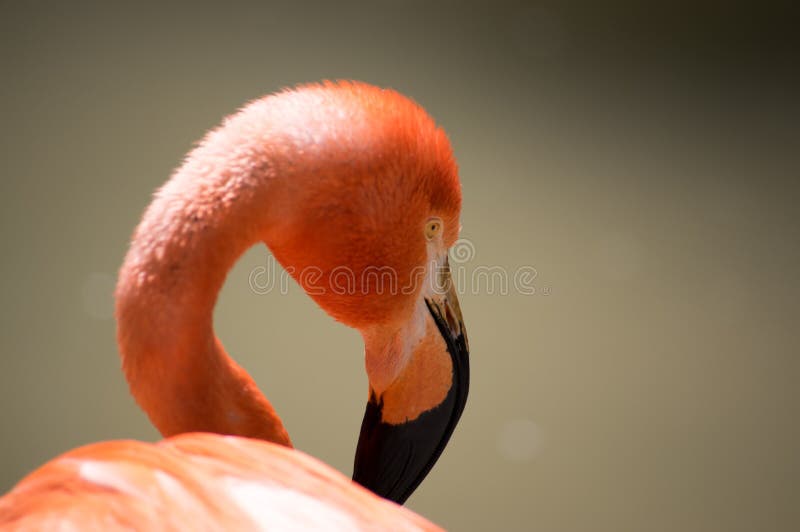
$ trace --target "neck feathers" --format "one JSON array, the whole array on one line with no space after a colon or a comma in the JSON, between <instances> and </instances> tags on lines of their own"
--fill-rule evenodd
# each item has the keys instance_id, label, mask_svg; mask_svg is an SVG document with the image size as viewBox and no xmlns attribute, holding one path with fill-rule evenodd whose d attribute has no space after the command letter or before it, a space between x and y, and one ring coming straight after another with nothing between
<instances>
[{"instance_id":1,"label":"neck feathers","mask_svg":"<svg viewBox=\"0 0 800 532\"><path fill-rule=\"evenodd\" d=\"M290 446L288 435L269 402L259 391L251 377L229 357L213 332L212 317L217 297L229 270L245 250L263 239L267 213L260 206L264 205L270 178L269 166L258 149L251 131L243 131L234 119L209 135L189 156L184 164L157 193L134 234L131 246L121 269L116 294L117 334L125 373L133 395L162 434L168 436L184 432L203 431L254 437Z\"/></svg>"}]
</instances>

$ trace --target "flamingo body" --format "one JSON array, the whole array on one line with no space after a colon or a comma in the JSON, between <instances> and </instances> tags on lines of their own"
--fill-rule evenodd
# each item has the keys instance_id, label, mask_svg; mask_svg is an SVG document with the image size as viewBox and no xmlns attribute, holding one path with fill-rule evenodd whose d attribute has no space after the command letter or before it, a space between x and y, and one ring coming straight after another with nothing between
<instances>
[{"instance_id":1,"label":"flamingo body","mask_svg":"<svg viewBox=\"0 0 800 532\"><path fill-rule=\"evenodd\" d=\"M48 463L32 473L0 500L0 527L4 530L109 530L114 529L157 530L336 530L347 531L367 529L416 530L440 530L436 526L410 511L376 496L321 462L299 451L254 439L198 433L177 436L152 444L135 441L108 441L77 448Z\"/></svg>"}]
</instances>

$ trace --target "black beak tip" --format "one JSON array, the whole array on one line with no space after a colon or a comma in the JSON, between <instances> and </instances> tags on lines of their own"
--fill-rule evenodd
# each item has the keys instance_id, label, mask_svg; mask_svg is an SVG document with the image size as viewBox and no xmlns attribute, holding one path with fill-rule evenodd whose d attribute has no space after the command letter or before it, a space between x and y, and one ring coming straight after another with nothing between
<instances>
[{"instance_id":1,"label":"black beak tip","mask_svg":"<svg viewBox=\"0 0 800 532\"><path fill-rule=\"evenodd\" d=\"M382 420L382 400L373 394L368 402L361 428L354 464L353 480L382 497L402 505L423 480L436 462L447 444L462 413L466 402L469 386L469 362L467 342L462 326L458 335L451 334L452 329L442 315L434 311L432 304L427 304L445 342L453 363L452 385L445 398L439 405L423 413L416 419L400 424L389 424Z\"/></svg>"}]
</instances>

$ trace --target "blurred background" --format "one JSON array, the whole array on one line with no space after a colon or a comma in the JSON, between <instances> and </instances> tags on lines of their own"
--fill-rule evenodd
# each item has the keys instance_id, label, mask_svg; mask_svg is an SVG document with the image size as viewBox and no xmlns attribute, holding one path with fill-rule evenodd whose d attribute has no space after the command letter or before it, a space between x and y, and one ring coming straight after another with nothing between
<instances>
[{"instance_id":1,"label":"blurred background","mask_svg":"<svg viewBox=\"0 0 800 532\"><path fill-rule=\"evenodd\" d=\"M800 392L799 282L800 260L800 100L797 80L796 14L785 4L566 2L485 3L401 1L202 5L0 1L0 291L0 491L4 492L33 468L75 446L110 438L160 438L128 394L117 354L111 292L129 237L148 201L196 140L244 102L293 84L327 78L352 78L395 88L419 101L450 134L460 166L464 197L462 248L454 269L466 280L460 297L472 348L472 384L468 406L447 450L407 506L452 530L640 531L791 531L800 529ZM259 246L246 254L229 276L215 314L215 328L231 354L249 370L280 412L297 447L349 474L367 391L360 335L330 320L292 283L286 294L253 289L250 275L270 262L268 250ZM504 271L508 285L481 277L473 288L476 270Z\"/></svg>"}]
</instances>

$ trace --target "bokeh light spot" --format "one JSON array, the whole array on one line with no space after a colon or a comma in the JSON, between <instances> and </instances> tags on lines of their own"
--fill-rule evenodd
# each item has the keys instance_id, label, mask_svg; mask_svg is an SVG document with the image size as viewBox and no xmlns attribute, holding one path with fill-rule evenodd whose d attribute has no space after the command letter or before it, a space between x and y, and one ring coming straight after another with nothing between
<instances>
[{"instance_id":1,"label":"bokeh light spot","mask_svg":"<svg viewBox=\"0 0 800 532\"><path fill-rule=\"evenodd\" d=\"M497 444L499 454L507 460L511 461L524 462L532 460L539 452L541 448L542 438L542 431L532 420L521 418L511 420L505 423L499 432Z\"/></svg>"}]
</instances>

